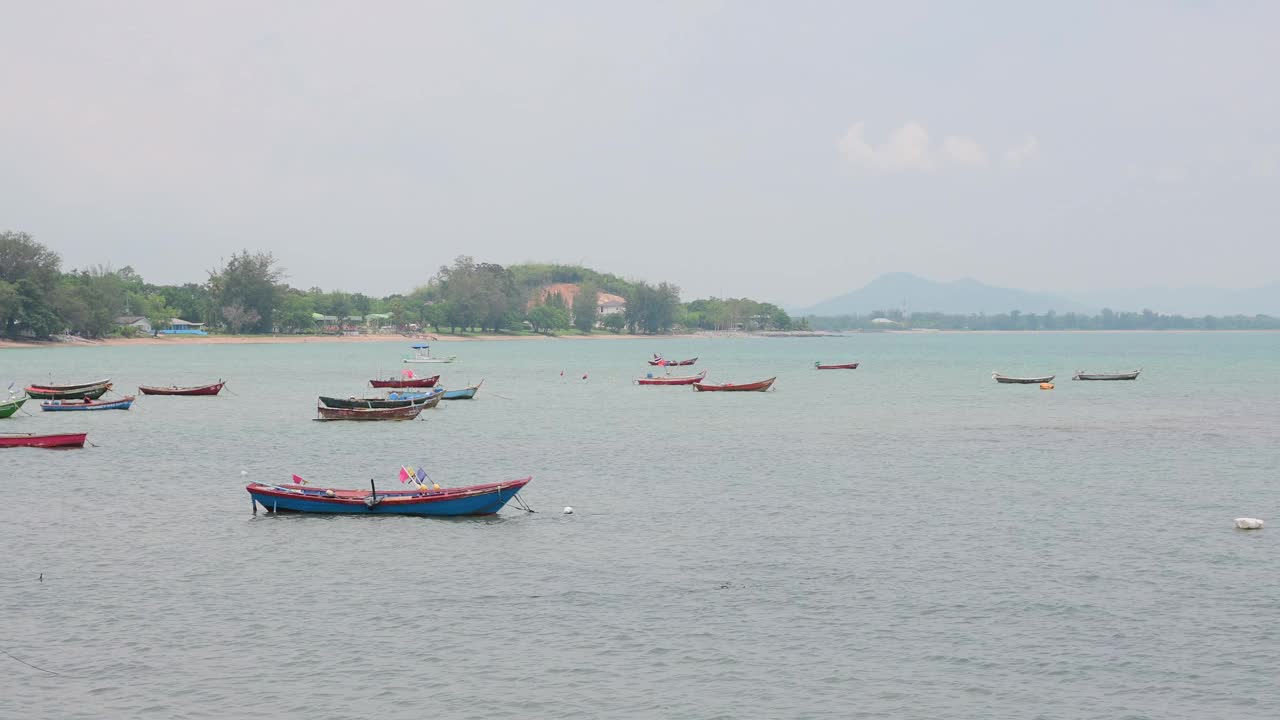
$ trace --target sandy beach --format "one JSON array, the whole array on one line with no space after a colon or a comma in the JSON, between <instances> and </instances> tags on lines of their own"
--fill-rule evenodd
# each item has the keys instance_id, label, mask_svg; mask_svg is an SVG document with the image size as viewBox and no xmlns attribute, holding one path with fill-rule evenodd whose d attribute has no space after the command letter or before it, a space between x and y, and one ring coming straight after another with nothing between
<instances>
[{"instance_id":1,"label":"sandy beach","mask_svg":"<svg viewBox=\"0 0 1280 720\"><path fill-rule=\"evenodd\" d=\"M456 342L517 340L524 341L639 339L653 339L653 336L598 333L600 334L555 336L547 335L464 335L434 334L426 336L382 335L335 336L331 335L220 335L198 336L167 336L128 338L113 337L94 340L79 338L39 341L20 341L0 339L0 349L119 346L213 345L298 344L314 343L319 344L381 343L400 344L423 342ZM670 337L700 337L696 334Z\"/></svg>"}]
</instances>

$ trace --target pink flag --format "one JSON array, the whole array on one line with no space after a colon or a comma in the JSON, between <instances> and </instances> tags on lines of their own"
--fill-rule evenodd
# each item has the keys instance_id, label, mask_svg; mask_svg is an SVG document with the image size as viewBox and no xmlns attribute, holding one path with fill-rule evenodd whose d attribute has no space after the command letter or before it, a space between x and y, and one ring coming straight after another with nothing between
<instances>
[{"instance_id":1,"label":"pink flag","mask_svg":"<svg viewBox=\"0 0 1280 720\"><path fill-rule=\"evenodd\" d=\"M299 485L304 485L308 483L301 477L295 474L292 477L292 483Z\"/></svg>"},{"instance_id":2,"label":"pink flag","mask_svg":"<svg viewBox=\"0 0 1280 720\"><path fill-rule=\"evenodd\" d=\"M402 466L399 473L399 478L402 483L408 482L413 475L406 467Z\"/></svg>"}]
</instances>

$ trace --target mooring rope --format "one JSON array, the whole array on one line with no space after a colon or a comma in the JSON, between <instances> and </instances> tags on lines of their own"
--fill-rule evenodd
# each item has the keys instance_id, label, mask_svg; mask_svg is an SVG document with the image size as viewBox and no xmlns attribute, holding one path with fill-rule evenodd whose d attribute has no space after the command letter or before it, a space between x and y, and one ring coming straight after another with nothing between
<instances>
[{"instance_id":1,"label":"mooring rope","mask_svg":"<svg viewBox=\"0 0 1280 720\"><path fill-rule=\"evenodd\" d=\"M0 648L0 652L12 659L36 670L60 677L60 673L37 666L27 662L13 655L2 648Z\"/></svg>"}]
</instances>

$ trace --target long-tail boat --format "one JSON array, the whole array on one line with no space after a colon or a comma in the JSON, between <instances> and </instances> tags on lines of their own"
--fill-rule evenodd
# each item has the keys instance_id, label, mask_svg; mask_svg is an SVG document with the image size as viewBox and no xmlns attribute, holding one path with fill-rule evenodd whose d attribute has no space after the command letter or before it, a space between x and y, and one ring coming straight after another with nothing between
<instances>
[{"instance_id":1,"label":"long-tail boat","mask_svg":"<svg viewBox=\"0 0 1280 720\"><path fill-rule=\"evenodd\" d=\"M375 388L393 388L397 389L410 388L425 388L434 387L438 381L440 376L436 375L429 377L422 377L416 378L412 377L392 378L383 380L375 379L369 381L371 386Z\"/></svg>"},{"instance_id":2,"label":"long-tail boat","mask_svg":"<svg viewBox=\"0 0 1280 720\"><path fill-rule=\"evenodd\" d=\"M678 361L668 360L660 357L656 357L648 361L648 364L652 366L690 366L696 364L698 357Z\"/></svg>"},{"instance_id":3,"label":"long-tail boat","mask_svg":"<svg viewBox=\"0 0 1280 720\"><path fill-rule=\"evenodd\" d=\"M358 397L340 398L320 396L319 401L324 405L331 408L370 409L407 407L415 404L419 405L424 409L432 408L438 405L444 392L442 388L434 388L426 393L392 393L387 397Z\"/></svg>"},{"instance_id":4,"label":"long-tail boat","mask_svg":"<svg viewBox=\"0 0 1280 720\"><path fill-rule=\"evenodd\" d=\"M111 383L110 377L105 379L82 383L68 384L34 383L29 386L37 389L51 391L72 391Z\"/></svg>"},{"instance_id":5,"label":"long-tail boat","mask_svg":"<svg viewBox=\"0 0 1280 720\"><path fill-rule=\"evenodd\" d=\"M71 389L60 389L41 386L28 386L25 390L26 394L32 399L54 400L98 399L113 386L108 382L103 383Z\"/></svg>"},{"instance_id":6,"label":"long-tail boat","mask_svg":"<svg viewBox=\"0 0 1280 720\"><path fill-rule=\"evenodd\" d=\"M708 371L704 370L695 375L671 377L673 376L657 377L650 376L636 379L636 383L640 385L672 386L687 385L691 385L704 379Z\"/></svg>"},{"instance_id":7,"label":"long-tail boat","mask_svg":"<svg viewBox=\"0 0 1280 720\"><path fill-rule=\"evenodd\" d=\"M757 391L761 392L769 390L777 378L773 377L762 381L740 384L725 383L721 384L694 383L693 386L696 391L704 392L725 391L748 392L753 391Z\"/></svg>"},{"instance_id":8,"label":"long-tail boat","mask_svg":"<svg viewBox=\"0 0 1280 720\"><path fill-rule=\"evenodd\" d=\"M7 418L15 414L29 398L25 397L17 398L11 398L8 400L0 403L0 419Z\"/></svg>"},{"instance_id":9,"label":"long-tail boat","mask_svg":"<svg viewBox=\"0 0 1280 720\"><path fill-rule=\"evenodd\" d=\"M403 358L403 363L452 363L456 358L456 356L433 356L430 352L430 348L428 344L416 344L410 347L416 352L412 357Z\"/></svg>"},{"instance_id":10,"label":"long-tail boat","mask_svg":"<svg viewBox=\"0 0 1280 720\"><path fill-rule=\"evenodd\" d=\"M140 385L139 389L143 394L148 395L191 396L216 396L226 384L221 379L215 383L199 386L180 387L176 386L156 386Z\"/></svg>"},{"instance_id":11,"label":"long-tail boat","mask_svg":"<svg viewBox=\"0 0 1280 720\"><path fill-rule=\"evenodd\" d=\"M1051 383L1055 377L1055 375L1033 377L1020 377L1006 376L993 371L992 376L999 384L1040 384Z\"/></svg>"},{"instance_id":12,"label":"long-tail boat","mask_svg":"<svg viewBox=\"0 0 1280 720\"><path fill-rule=\"evenodd\" d=\"M446 390L442 397L445 400L460 400L473 399L483 383L483 379L480 382L473 386L455 390Z\"/></svg>"},{"instance_id":13,"label":"long-tail boat","mask_svg":"<svg viewBox=\"0 0 1280 720\"><path fill-rule=\"evenodd\" d=\"M0 447L25 447L60 448L83 447L88 433L68 433L46 434L17 433L0 434Z\"/></svg>"},{"instance_id":14,"label":"long-tail boat","mask_svg":"<svg viewBox=\"0 0 1280 720\"><path fill-rule=\"evenodd\" d=\"M1082 371L1077 371L1072 379L1077 380L1100 381L1111 381L1136 380L1142 369L1136 371L1120 373L1086 373Z\"/></svg>"},{"instance_id":15,"label":"long-tail boat","mask_svg":"<svg viewBox=\"0 0 1280 720\"><path fill-rule=\"evenodd\" d=\"M88 411L111 410L129 410L137 396L126 396L118 400L98 401L90 399L74 400L49 400L42 402L40 406L43 411Z\"/></svg>"},{"instance_id":16,"label":"long-tail boat","mask_svg":"<svg viewBox=\"0 0 1280 720\"><path fill-rule=\"evenodd\" d=\"M336 421L349 420L353 421L406 420L414 420L424 408L424 404L412 404L401 407L379 408L339 408L327 407L321 403L317 403L317 421Z\"/></svg>"},{"instance_id":17,"label":"long-tail boat","mask_svg":"<svg viewBox=\"0 0 1280 720\"><path fill-rule=\"evenodd\" d=\"M839 364L824 364L820 362L815 362L814 364L816 369L821 370L853 369L857 369L860 364L856 362Z\"/></svg>"},{"instance_id":18,"label":"long-tail boat","mask_svg":"<svg viewBox=\"0 0 1280 720\"><path fill-rule=\"evenodd\" d=\"M491 515L496 513L531 481L531 477L501 482L453 488L430 489L424 485L412 490L379 491L371 480L370 490L320 488L298 483L301 479L295 476L295 484L279 485L252 483L245 487L255 503L270 512L280 512L439 516Z\"/></svg>"}]
</instances>

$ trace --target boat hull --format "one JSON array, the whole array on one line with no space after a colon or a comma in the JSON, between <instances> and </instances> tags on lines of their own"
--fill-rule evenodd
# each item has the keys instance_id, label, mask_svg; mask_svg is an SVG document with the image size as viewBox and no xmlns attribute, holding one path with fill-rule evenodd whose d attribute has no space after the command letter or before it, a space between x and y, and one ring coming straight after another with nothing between
<instances>
[{"instance_id":1,"label":"boat hull","mask_svg":"<svg viewBox=\"0 0 1280 720\"><path fill-rule=\"evenodd\" d=\"M815 368L819 370L857 369L860 363L833 364L815 364Z\"/></svg>"},{"instance_id":2,"label":"boat hull","mask_svg":"<svg viewBox=\"0 0 1280 720\"><path fill-rule=\"evenodd\" d=\"M129 410L136 398L132 396L128 396L120 400L105 402L81 402L57 400L51 400L40 403L42 411L56 412L75 411Z\"/></svg>"},{"instance_id":3,"label":"boat hull","mask_svg":"<svg viewBox=\"0 0 1280 720\"><path fill-rule=\"evenodd\" d=\"M1123 381L1136 380L1140 374L1141 370L1128 373L1114 373L1110 374L1088 373L1077 372L1072 379L1086 381Z\"/></svg>"},{"instance_id":4,"label":"boat hull","mask_svg":"<svg viewBox=\"0 0 1280 720\"><path fill-rule=\"evenodd\" d=\"M371 506L365 503L371 492L367 490L333 490L334 497L325 496L325 490L306 486L281 487L252 484L245 487L255 502L269 512L288 512L325 514L406 515L448 517L495 514L521 490L532 478L526 478L507 482L423 492L404 492L378 493L379 502Z\"/></svg>"},{"instance_id":5,"label":"boat hull","mask_svg":"<svg viewBox=\"0 0 1280 720\"><path fill-rule=\"evenodd\" d=\"M453 357L446 357L444 358L406 358L402 359L402 363L413 364L430 364L451 363L456 359Z\"/></svg>"},{"instance_id":6,"label":"boat hull","mask_svg":"<svg viewBox=\"0 0 1280 720\"><path fill-rule=\"evenodd\" d=\"M425 378L398 379L378 380L370 380L370 385L375 388L393 388L397 389L412 388L427 388L434 387L439 379L439 375Z\"/></svg>"},{"instance_id":7,"label":"boat hull","mask_svg":"<svg viewBox=\"0 0 1280 720\"><path fill-rule=\"evenodd\" d=\"M777 377L757 382L741 384L715 384L697 383L693 384L695 391L704 392L763 392L769 390L775 381Z\"/></svg>"},{"instance_id":8,"label":"boat hull","mask_svg":"<svg viewBox=\"0 0 1280 720\"><path fill-rule=\"evenodd\" d=\"M32 386L25 389L27 395L32 399L52 400L98 399L111 388L111 383L72 390L54 390Z\"/></svg>"},{"instance_id":9,"label":"boat hull","mask_svg":"<svg viewBox=\"0 0 1280 720\"><path fill-rule=\"evenodd\" d=\"M330 408L363 409L378 409L407 407L415 404L427 409L435 407L440 401L443 391L436 390L428 394L417 397L401 399L377 398L336 398L323 396L319 396L320 403Z\"/></svg>"},{"instance_id":10,"label":"boat hull","mask_svg":"<svg viewBox=\"0 0 1280 720\"><path fill-rule=\"evenodd\" d=\"M0 447L29 447L52 448L64 448L83 447L86 441L87 433L64 433L60 434L33 435L29 434L0 434Z\"/></svg>"},{"instance_id":11,"label":"boat hull","mask_svg":"<svg viewBox=\"0 0 1280 720\"><path fill-rule=\"evenodd\" d=\"M456 390L447 390L442 394L442 399L447 400L466 400L473 399L483 383L483 380L475 386Z\"/></svg>"},{"instance_id":12,"label":"boat hull","mask_svg":"<svg viewBox=\"0 0 1280 720\"><path fill-rule=\"evenodd\" d=\"M15 414L23 405L26 402L27 398L24 398L0 403L0 419L7 418Z\"/></svg>"},{"instance_id":13,"label":"boat hull","mask_svg":"<svg viewBox=\"0 0 1280 720\"><path fill-rule=\"evenodd\" d=\"M705 378L707 372L704 371L696 375L680 377L658 377L640 378L636 380L637 384L651 386L677 386L690 385L699 382Z\"/></svg>"},{"instance_id":14,"label":"boat hull","mask_svg":"<svg viewBox=\"0 0 1280 720\"><path fill-rule=\"evenodd\" d=\"M179 387L139 386L140 392L145 395L192 396L217 396L226 383L221 381L215 384L192 387Z\"/></svg>"},{"instance_id":15,"label":"boat hull","mask_svg":"<svg viewBox=\"0 0 1280 720\"><path fill-rule=\"evenodd\" d=\"M28 387L44 391L70 391L83 389L110 384L110 377L105 379L83 383L73 384L44 384L34 383Z\"/></svg>"},{"instance_id":16,"label":"boat hull","mask_svg":"<svg viewBox=\"0 0 1280 720\"><path fill-rule=\"evenodd\" d=\"M694 356L694 358L677 361L649 360L648 364L652 366L665 366L669 367L676 366L690 366L696 364L698 358Z\"/></svg>"},{"instance_id":17,"label":"boat hull","mask_svg":"<svg viewBox=\"0 0 1280 720\"><path fill-rule=\"evenodd\" d=\"M424 408L424 404L415 404L402 407L382 408L334 408L318 403L316 408L318 416L316 421L389 421L414 420Z\"/></svg>"},{"instance_id":18,"label":"boat hull","mask_svg":"<svg viewBox=\"0 0 1280 720\"><path fill-rule=\"evenodd\" d=\"M1004 384L1042 384L1052 382L1056 376L1054 375L1039 377L1009 377L993 373L993 377L997 383Z\"/></svg>"}]
</instances>

